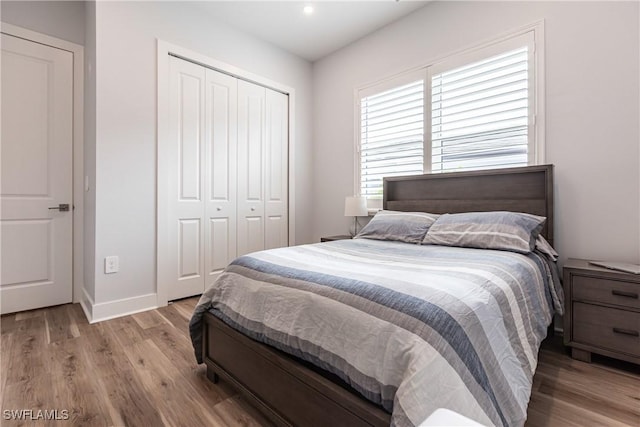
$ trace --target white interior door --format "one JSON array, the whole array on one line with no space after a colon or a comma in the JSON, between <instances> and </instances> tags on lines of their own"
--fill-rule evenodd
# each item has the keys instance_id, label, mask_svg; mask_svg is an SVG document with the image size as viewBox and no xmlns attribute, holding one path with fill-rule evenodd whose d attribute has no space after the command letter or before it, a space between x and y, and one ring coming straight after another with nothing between
<instances>
[{"instance_id":1,"label":"white interior door","mask_svg":"<svg viewBox=\"0 0 640 427\"><path fill-rule=\"evenodd\" d=\"M238 213L237 242L238 256L265 249L265 202L264 193L265 158L264 154L265 146L265 108L266 88L241 80L238 83L238 203Z\"/></svg>"},{"instance_id":2,"label":"white interior door","mask_svg":"<svg viewBox=\"0 0 640 427\"><path fill-rule=\"evenodd\" d=\"M169 111L169 140L167 158L169 159L168 170L169 175L168 184L169 200L167 218L168 252L171 276L169 281L168 299L172 300L202 293L204 289L204 216L205 208L204 197L205 163L204 153L205 121L205 68L201 66L170 56Z\"/></svg>"},{"instance_id":3,"label":"white interior door","mask_svg":"<svg viewBox=\"0 0 640 427\"><path fill-rule=\"evenodd\" d=\"M266 158L265 179L265 248L269 249L288 246L288 112L288 96L270 89L266 89L266 135L265 154Z\"/></svg>"},{"instance_id":4,"label":"white interior door","mask_svg":"<svg viewBox=\"0 0 640 427\"><path fill-rule=\"evenodd\" d=\"M0 312L6 313L71 302L72 298L72 140L73 94L72 53L26 40L3 34L2 39L1 151L1 182L0 186L2 251L0 288ZM63 204L69 205L69 210L57 209Z\"/></svg>"},{"instance_id":5,"label":"white interior door","mask_svg":"<svg viewBox=\"0 0 640 427\"><path fill-rule=\"evenodd\" d=\"M206 201L205 248L206 288L210 285L221 272L236 256L236 182L237 156L236 152L237 138L237 79L232 77L206 68L205 122L206 134L205 139L206 173Z\"/></svg>"}]
</instances>

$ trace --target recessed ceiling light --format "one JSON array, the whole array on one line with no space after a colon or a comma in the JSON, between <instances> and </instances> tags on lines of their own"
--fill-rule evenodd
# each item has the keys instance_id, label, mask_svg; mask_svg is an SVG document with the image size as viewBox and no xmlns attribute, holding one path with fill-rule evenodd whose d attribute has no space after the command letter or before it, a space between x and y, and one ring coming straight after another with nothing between
<instances>
[{"instance_id":1,"label":"recessed ceiling light","mask_svg":"<svg viewBox=\"0 0 640 427\"><path fill-rule=\"evenodd\" d=\"M308 5L303 8L303 13L306 15L310 15L314 12L314 8L312 6Z\"/></svg>"}]
</instances>

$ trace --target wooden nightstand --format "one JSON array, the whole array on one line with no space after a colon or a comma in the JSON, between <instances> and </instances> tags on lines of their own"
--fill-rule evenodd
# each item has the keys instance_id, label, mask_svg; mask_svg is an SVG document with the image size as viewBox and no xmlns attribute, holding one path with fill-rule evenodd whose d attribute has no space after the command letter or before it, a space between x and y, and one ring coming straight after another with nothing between
<instances>
[{"instance_id":1,"label":"wooden nightstand","mask_svg":"<svg viewBox=\"0 0 640 427\"><path fill-rule=\"evenodd\" d=\"M636 275L598 267L590 264L585 260L568 259L563 268L565 300L564 331L564 344L572 348L572 358L590 362L592 352L638 364L640 364L640 275Z\"/></svg>"},{"instance_id":2,"label":"wooden nightstand","mask_svg":"<svg viewBox=\"0 0 640 427\"><path fill-rule=\"evenodd\" d=\"M348 235L334 235L336 236L331 236L321 237L321 242L326 242L340 240L345 240L352 239L352 236Z\"/></svg>"}]
</instances>

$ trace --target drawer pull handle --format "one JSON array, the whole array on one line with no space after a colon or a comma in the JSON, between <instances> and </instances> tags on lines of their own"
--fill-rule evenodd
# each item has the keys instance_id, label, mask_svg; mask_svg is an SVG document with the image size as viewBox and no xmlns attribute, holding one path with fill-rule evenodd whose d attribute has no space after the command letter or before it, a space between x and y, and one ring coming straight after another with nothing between
<instances>
[{"instance_id":1,"label":"drawer pull handle","mask_svg":"<svg viewBox=\"0 0 640 427\"><path fill-rule=\"evenodd\" d=\"M638 331L626 329L618 328L614 327L613 330L614 333L622 334L627 335L638 337L640 334Z\"/></svg>"},{"instance_id":2,"label":"drawer pull handle","mask_svg":"<svg viewBox=\"0 0 640 427\"><path fill-rule=\"evenodd\" d=\"M638 293L629 292L614 290L611 291L612 295L626 297L636 299L638 299Z\"/></svg>"}]
</instances>

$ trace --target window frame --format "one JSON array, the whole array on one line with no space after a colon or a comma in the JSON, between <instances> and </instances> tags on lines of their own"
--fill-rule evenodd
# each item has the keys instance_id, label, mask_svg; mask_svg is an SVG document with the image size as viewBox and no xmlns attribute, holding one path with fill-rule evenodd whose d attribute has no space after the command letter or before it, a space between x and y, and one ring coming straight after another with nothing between
<instances>
[{"instance_id":1,"label":"window frame","mask_svg":"<svg viewBox=\"0 0 640 427\"><path fill-rule=\"evenodd\" d=\"M423 173L432 173L432 135L431 122L432 76L524 46L528 46L529 76L530 84L528 106L530 110L528 128L528 165L544 164L546 156L545 144L544 79L544 22L540 21L499 37L436 59L428 63L360 87L354 90L354 117L355 121L354 132L354 195L361 195L361 103L361 99L423 78L424 82L424 92L423 153L424 158ZM369 197L367 201L369 209L382 209L382 198Z\"/></svg>"}]
</instances>

